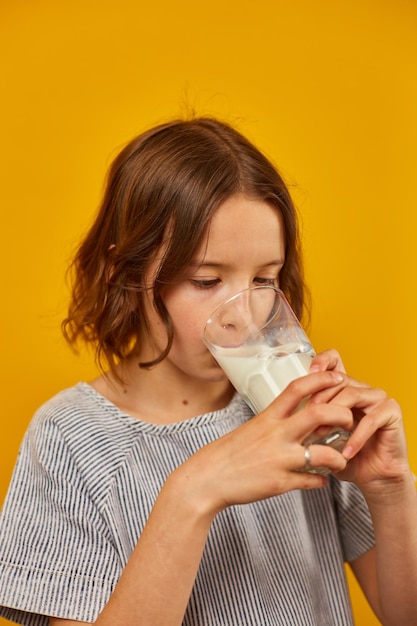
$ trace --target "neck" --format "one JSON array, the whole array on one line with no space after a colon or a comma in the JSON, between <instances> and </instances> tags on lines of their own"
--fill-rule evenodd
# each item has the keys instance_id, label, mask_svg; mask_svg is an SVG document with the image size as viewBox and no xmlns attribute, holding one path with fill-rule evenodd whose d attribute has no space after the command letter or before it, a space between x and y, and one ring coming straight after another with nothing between
<instances>
[{"instance_id":1,"label":"neck","mask_svg":"<svg viewBox=\"0 0 417 626\"><path fill-rule=\"evenodd\" d=\"M235 391L226 379L215 382L210 382L199 380L190 380L189 376L171 372L162 363L149 370L139 368L137 360L133 360L124 363L117 373L122 382L110 372L93 381L91 385L101 394L123 411L145 422L161 424L179 422L206 413L224 408L230 401Z\"/></svg>"}]
</instances>

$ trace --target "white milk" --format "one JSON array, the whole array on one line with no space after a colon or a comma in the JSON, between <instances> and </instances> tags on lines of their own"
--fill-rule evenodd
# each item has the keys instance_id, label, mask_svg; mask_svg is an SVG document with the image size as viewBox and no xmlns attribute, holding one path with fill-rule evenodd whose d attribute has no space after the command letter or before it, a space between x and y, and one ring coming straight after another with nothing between
<instances>
[{"instance_id":1,"label":"white milk","mask_svg":"<svg viewBox=\"0 0 417 626\"><path fill-rule=\"evenodd\" d=\"M233 385L241 394L256 414L263 411L287 386L293 380L308 373L314 353L313 349L306 352L293 352L285 350L285 346L270 348L263 346L247 346L234 348L216 348L215 357Z\"/></svg>"}]
</instances>

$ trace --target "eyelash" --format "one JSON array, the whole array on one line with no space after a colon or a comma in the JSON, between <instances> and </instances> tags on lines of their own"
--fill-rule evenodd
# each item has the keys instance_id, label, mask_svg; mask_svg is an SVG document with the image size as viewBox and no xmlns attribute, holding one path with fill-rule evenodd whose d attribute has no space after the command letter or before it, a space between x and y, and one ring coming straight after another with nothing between
<instances>
[{"instance_id":1,"label":"eyelash","mask_svg":"<svg viewBox=\"0 0 417 626\"><path fill-rule=\"evenodd\" d=\"M276 286L277 280L273 278L266 278L256 277L254 280L263 285L274 286Z\"/></svg>"},{"instance_id":2,"label":"eyelash","mask_svg":"<svg viewBox=\"0 0 417 626\"><path fill-rule=\"evenodd\" d=\"M193 279L191 281L192 285L199 289L206 290L214 287L220 282L219 279L205 280L199 280ZM267 285L276 286L276 279L270 278L265 278L257 277L253 280L263 285Z\"/></svg>"},{"instance_id":3,"label":"eyelash","mask_svg":"<svg viewBox=\"0 0 417 626\"><path fill-rule=\"evenodd\" d=\"M219 282L218 279L212 280L198 280L194 279L190 281L192 285L200 289L209 289L215 286Z\"/></svg>"}]
</instances>

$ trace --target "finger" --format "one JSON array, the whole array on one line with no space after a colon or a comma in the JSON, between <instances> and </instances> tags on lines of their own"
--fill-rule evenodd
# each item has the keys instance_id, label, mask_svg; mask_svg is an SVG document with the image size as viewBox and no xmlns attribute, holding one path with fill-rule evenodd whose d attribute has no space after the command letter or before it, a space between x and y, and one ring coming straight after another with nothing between
<instances>
[{"instance_id":1,"label":"finger","mask_svg":"<svg viewBox=\"0 0 417 626\"><path fill-rule=\"evenodd\" d=\"M287 417L296 411L302 401L314 394L329 387L334 387L343 383L343 377L341 373L330 371L317 372L317 373L300 377L291 382L281 394L275 399L267 410L271 409L275 411L279 408L279 413Z\"/></svg>"},{"instance_id":2,"label":"finger","mask_svg":"<svg viewBox=\"0 0 417 626\"><path fill-rule=\"evenodd\" d=\"M347 407L351 409L355 408L365 413L369 412L374 407L378 405L382 402L387 399L387 393L382 389L371 387L365 384L360 385L356 384L353 385L349 384L347 386L343 387L329 400L329 404L335 404Z\"/></svg>"},{"instance_id":3,"label":"finger","mask_svg":"<svg viewBox=\"0 0 417 626\"><path fill-rule=\"evenodd\" d=\"M291 420L292 436L296 441L303 442L310 436L314 436L319 429L329 430L329 428L338 427L343 430L350 432L354 426L354 420L352 412L349 408L337 405L323 404L309 406L291 416ZM316 440L323 438L317 435Z\"/></svg>"},{"instance_id":4,"label":"finger","mask_svg":"<svg viewBox=\"0 0 417 626\"><path fill-rule=\"evenodd\" d=\"M310 368L311 373L328 370L335 370L339 371L344 372L346 371L343 364L342 360L338 352L334 349L330 349L317 354L313 359Z\"/></svg>"},{"instance_id":5,"label":"finger","mask_svg":"<svg viewBox=\"0 0 417 626\"><path fill-rule=\"evenodd\" d=\"M401 421L401 409L395 400L388 398L377 406L369 413L364 415L353 432L348 442L343 451L345 458L349 459L356 455L375 434L378 430L390 431L388 430L397 431L399 428L399 424ZM402 430L401 438L405 439Z\"/></svg>"},{"instance_id":6,"label":"finger","mask_svg":"<svg viewBox=\"0 0 417 626\"><path fill-rule=\"evenodd\" d=\"M288 491L297 490L295 489L305 490L316 489L324 487L328 484L327 474L330 472L328 472L325 474L304 472L304 471L295 469L293 472L291 472L287 480Z\"/></svg>"},{"instance_id":7,"label":"finger","mask_svg":"<svg viewBox=\"0 0 417 626\"><path fill-rule=\"evenodd\" d=\"M342 382L336 389L335 387L322 390L313 395L310 400L313 403L325 403L329 402L339 394L344 387L351 386L365 388L371 388L368 384L361 382L357 381L351 377L344 373Z\"/></svg>"},{"instance_id":8,"label":"finger","mask_svg":"<svg viewBox=\"0 0 417 626\"><path fill-rule=\"evenodd\" d=\"M317 445L312 444L307 446L302 446L302 461L295 469L296 472L302 472L306 473L326 475L330 473L335 473L343 471L346 467L347 463L347 459L339 452L329 446ZM297 457L301 456L298 452Z\"/></svg>"}]
</instances>

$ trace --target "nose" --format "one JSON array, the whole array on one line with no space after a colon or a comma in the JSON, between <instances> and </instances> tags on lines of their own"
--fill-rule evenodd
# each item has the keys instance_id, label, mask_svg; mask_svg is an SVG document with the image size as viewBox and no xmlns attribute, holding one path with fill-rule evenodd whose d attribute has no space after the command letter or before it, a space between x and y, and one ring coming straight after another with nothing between
<instances>
[{"instance_id":1,"label":"nose","mask_svg":"<svg viewBox=\"0 0 417 626\"><path fill-rule=\"evenodd\" d=\"M268 288L260 288L256 289L247 289L232 297L216 310L207 323L205 333L206 340L215 345L225 347L237 347L247 342L256 342L262 333L262 329L269 322L275 298L275 290Z\"/></svg>"},{"instance_id":2,"label":"nose","mask_svg":"<svg viewBox=\"0 0 417 626\"><path fill-rule=\"evenodd\" d=\"M220 309L217 322L225 332L225 336L228 335L229 342L240 344L244 341L251 327L253 327L253 317L251 309L250 293L244 291L237 297L232 298L230 302Z\"/></svg>"}]
</instances>

